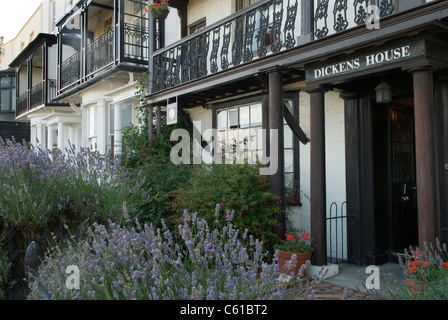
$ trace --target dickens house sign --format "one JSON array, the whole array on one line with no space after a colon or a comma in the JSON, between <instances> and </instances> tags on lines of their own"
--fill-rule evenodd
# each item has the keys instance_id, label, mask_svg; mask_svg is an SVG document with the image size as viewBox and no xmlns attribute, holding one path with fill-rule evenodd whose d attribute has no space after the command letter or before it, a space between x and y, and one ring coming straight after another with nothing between
<instances>
[{"instance_id":1,"label":"dickens house sign","mask_svg":"<svg viewBox=\"0 0 448 320\"><path fill-rule=\"evenodd\" d=\"M357 56L320 67L313 68L306 71L306 78L308 82L322 80L337 76L375 68L381 66L398 62L419 56L421 56L424 52L424 41L417 41L412 43L399 45L363 55Z\"/></svg>"}]
</instances>

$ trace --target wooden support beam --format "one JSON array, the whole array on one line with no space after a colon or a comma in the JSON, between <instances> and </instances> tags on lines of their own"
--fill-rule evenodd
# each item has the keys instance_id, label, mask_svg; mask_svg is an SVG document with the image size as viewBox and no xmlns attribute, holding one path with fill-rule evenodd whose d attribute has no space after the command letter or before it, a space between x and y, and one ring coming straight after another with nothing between
<instances>
[{"instance_id":1,"label":"wooden support beam","mask_svg":"<svg viewBox=\"0 0 448 320\"><path fill-rule=\"evenodd\" d=\"M434 243L436 237L440 237L438 223L439 212L438 193L439 195L438 186L439 185L437 171L436 150L437 146L435 132L435 123L433 70L429 69L419 69L412 72L413 76L414 90L415 135L416 153L416 169L417 191L418 223L419 246L422 248L424 242L430 243Z\"/></svg>"},{"instance_id":2,"label":"wooden support beam","mask_svg":"<svg viewBox=\"0 0 448 320\"><path fill-rule=\"evenodd\" d=\"M322 266L327 264L326 225L326 180L325 147L325 112L324 91L317 89L310 92L310 125L311 145L310 149L311 153L310 162L311 166L310 183L310 189L311 203L310 207L311 215L311 229L312 245L314 249L312 260L314 265Z\"/></svg>"},{"instance_id":3,"label":"wooden support beam","mask_svg":"<svg viewBox=\"0 0 448 320\"><path fill-rule=\"evenodd\" d=\"M311 140L306 136L306 135L301 128L299 123L294 117L285 104L283 104L283 107L284 117L288 125L293 132L300 141L305 145Z\"/></svg>"}]
</instances>

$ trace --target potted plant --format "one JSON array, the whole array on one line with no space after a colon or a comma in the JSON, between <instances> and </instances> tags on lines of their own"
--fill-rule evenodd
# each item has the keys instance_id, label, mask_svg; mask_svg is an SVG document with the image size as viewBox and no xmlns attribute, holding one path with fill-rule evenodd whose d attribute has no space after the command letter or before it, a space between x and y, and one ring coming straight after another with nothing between
<instances>
[{"instance_id":1,"label":"potted plant","mask_svg":"<svg viewBox=\"0 0 448 320\"><path fill-rule=\"evenodd\" d=\"M313 249L311 246L311 240L309 235L305 233L301 234L286 234L286 239L281 241L273 246L277 252L278 250L278 263L280 272L288 274L294 273L294 277L299 275L299 271L303 264L307 261L311 259ZM293 269L287 265L287 262L291 260L292 255L296 254L297 260L296 264Z\"/></svg>"},{"instance_id":2,"label":"potted plant","mask_svg":"<svg viewBox=\"0 0 448 320\"><path fill-rule=\"evenodd\" d=\"M155 1L154 1L148 5L148 9L152 14L154 18L160 20L164 20L167 16L169 12L169 0L157 0Z\"/></svg>"},{"instance_id":3,"label":"potted plant","mask_svg":"<svg viewBox=\"0 0 448 320\"><path fill-rule=\"evenodd\" d=\"M410 246L410 253L406 249L402 256L404 259L404 263L401 257L399 260L400 264L403 268L406 276L406 283L410 289L412 295L415 295L419 293L419 288L428 285L437 284L442 279L448 277L448 253L445 244L442 248L436 238L437 249L433 249L432 245L428 246L425 242L423 250L418 248L414 249Z\"/></svg>"}]
</instances>

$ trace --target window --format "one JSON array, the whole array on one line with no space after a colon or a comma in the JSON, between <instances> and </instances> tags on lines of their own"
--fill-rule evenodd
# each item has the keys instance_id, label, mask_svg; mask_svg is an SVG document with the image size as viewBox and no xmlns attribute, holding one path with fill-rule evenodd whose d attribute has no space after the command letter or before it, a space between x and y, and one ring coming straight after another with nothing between
<instances>
[{"instance_id":1,"label":"window","mask_svg":"<svg viewBox=\"0 0 448 320\"><path fill-rule=\"evenodd\" d=\"M95 124L96 118L96 107L90 107L89 112L89 145L92 151L93 150L97 150L97 141Z\"/></svg>"},{"instance_id":2,"label":"window","mask_svg":"<svg viewBox=\"0 0 448 320\"><path fill-rule=\"evenodd\" d=\"M259 1L260 0L236 0L236 10L238 11L243 9Z\"/></svg>"},{"instance_id":3,"label":"window","mask_svg":"<svg viewBox=\"0 0 448 320\"><path fill-rule=\"evenodd\" d=\"M206 26L206 22L205 17L204 19L190 26L190 34L192 34L205 28Z\"/></svg>"},{"instance_id":4,"label":"window","mask_svg":"<svg viewBox=\"0 0 448 320\"><path fill-rule=\"evenodd\" d=\"M261 152L263 151L257 141L259 129L262 129L262 102L250 103L223 109L217 112L217 128L218 139L216 151L224 156L235 154L239 162L243 162L243 158L247 158L253 162L259 157L262 156Z\"/></svg>"},{"instance_id":5,"label":"window","mask_svg":"<svg viewBox=\"0 0 448 320\"><path fill-rule=\"evenodd\" d=\"M242 163L244 159L248 159L254 162L259 157L263 155L262 145L256 141L261 141L261 136L262 132L258 129L268 128L267 120L264 116L268 109L267 100L257 97L256 99L248 100L241 103L227 102L216 106L214 113L214 126L217 130L217 143L214 147L218 155L220 154L227 159L230 156L235 157L237 163ZM299 195L299 141L284 119L284 160L286 197L286 201L290 204L300 204ZM297 92L288 93L284 92L284 104L293 115L298 119L298 110L299 98Z\"/></svg>"},{"instance_id":6,"label":"window","mask_svg":"<svg viewBox=\"0 0 448 320\"><path fill-rule=\"evenodd\" d=\"M0 113L8 113L15 112L16 108L16 97L15 80L15 76L7 75L5 76L0 76Z\"/></svg>"},{"instance_id":7,"label":"window","mask_svg":"<svg viewBox=\"0 0 448 320\"><path fill-rule=\"evenodd\" d=\"M121 128L123 128L132 124L132 104L125 104L121 105ZM114 104L110 104L109 113L109 146L111 149L114 145L115 122L115 113L114 115L115 109Z\"/></svg>"}]
</instances>

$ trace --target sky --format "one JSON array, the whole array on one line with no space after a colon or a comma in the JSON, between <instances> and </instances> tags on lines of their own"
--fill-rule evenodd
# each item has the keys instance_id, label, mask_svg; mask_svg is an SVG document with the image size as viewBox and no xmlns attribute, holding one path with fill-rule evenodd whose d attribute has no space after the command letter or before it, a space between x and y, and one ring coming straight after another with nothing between
<instances>
[{"instance_id":1,"label":"sky","mask_svg":"<svg viewBox=\"0 0 448 320\"><path fill-rule=\"evenodd\" d=\"M4 43L8 42L14 38L36 10L39 6L43 0L0 0L0 36L4 36Z\"/></svg>"}]
</instances>

